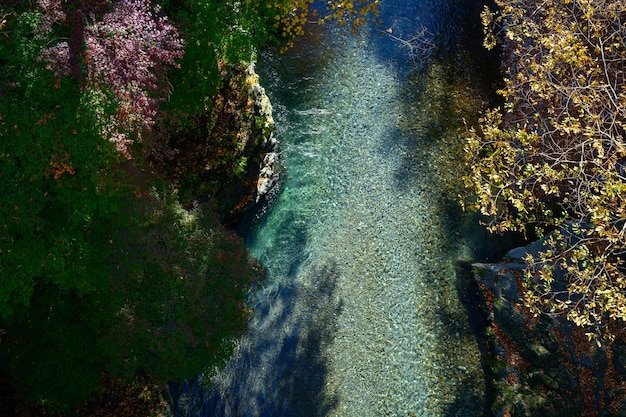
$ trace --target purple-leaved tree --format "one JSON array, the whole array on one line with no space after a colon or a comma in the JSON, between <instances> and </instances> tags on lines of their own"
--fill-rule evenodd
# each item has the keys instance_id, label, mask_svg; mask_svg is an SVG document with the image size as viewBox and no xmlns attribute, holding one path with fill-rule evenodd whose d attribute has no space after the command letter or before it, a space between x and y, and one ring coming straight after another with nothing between
<instances>
[{"instance_id":1,"label":"purple-leaved tree","mask_svg":"<svg viewBox=\"0 0 626 417\"><path fill-rule=\"evenodd\" d=\"M43 14L42 24L37 32L38 36L47 37L53 35L55 25L64 25L70 29L70 37L40 51L40 57L58 77L72 76L78 79L96 108L98 101L112 99L117 108L113 116L106 116L106 112L95 112L100 116L101 134L115 144L119 152L130 158L129 145L135 140L141 140L143 134L151 129L158 111L159 103L166 99L168 92L166 68L177 65L175 60L183 56L183 45L176 29L150 0L119 0L110 5L104 0L74 0L73 4L59 0L37 0Z\"/></svg>"}]
</instances>

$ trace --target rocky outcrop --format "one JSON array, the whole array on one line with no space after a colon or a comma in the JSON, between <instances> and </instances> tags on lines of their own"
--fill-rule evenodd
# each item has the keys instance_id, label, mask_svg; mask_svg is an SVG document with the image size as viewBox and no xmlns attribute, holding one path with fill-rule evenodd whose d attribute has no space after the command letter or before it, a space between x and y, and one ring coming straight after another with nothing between
<instances>
[{"instance_id":1,"label":"rocky outcrop","mask_svg":"<svg viewBox=\"0 0 626 417\"><path fill-rule=\"evenodd\" d=\"M500 417L515 416L577 416L626 416L626 344L623 337L605 346L599 347L589 341L584 331L562 317L533 316L523 303L520 294L521 277L525 266L523 259L527 252L536 255L544 243L539 241L526 247L514 249L507 254L502 262L497 264L474 264L474 275L482 296L483 313L487 319L485 341L488 348L484 363L490 381L493 401L491 408L492 415Z\"/></svg>"},{"instance_id":2,"label":"rocky outcrop","mask_svg":"<svg viewBox=\"0 0 626 417\"><path fill-rule=\"evenodd\" d=\"M280 160L277 148L278 144L273 134L274 126L271 103L254 70L254 65L244 66L233 66L222 63L220 67L220 85L217 91L206 104L206 112L185 120L168 145L171 156L166 157L161 170L170 173L174 181L179 184L183 198L188 201L199 200L210 200L221 219L222 223L233 229L247 216L254 212L259 207L272 199L280 176Z\"/></svg>"},{"instance_id":3,"label":"rocky outcrop","mask_svg":"<svg viewBox=\"0 0 626 417\"><path fill-rule=\"evenodd\" d=\"M232 94L232 91L238 91L240 95L231 110L221 114L228 120L221 122L226 125L229 133L236 135L236 148L234 166L226 172L207 165L204 175L209 178L216 178L219 185L215 193L215 205L224 223L232 228L260 205L271 200L280 176L280 170L276 139L273 134L274 126L271 103L254 70L254 65L250 65L241 73L235 72L230 79L223 94ZM221 134L219 130L212 135Z\"/></svg>"},{"instance_id":4,"label":"rocky outcrop","mask_svg":"<svg viewBox=\"0 0 626 417\"><path fill-rule=\"evenodd\" d=\"M272 107L269 99L265 92L264 88L258 83L258 78L254 72L254 68L250 67L247 72L251 78L249 93L252 100L254 100L253 114L255 117L255 122L261 125L256 127L261 129L262 144L268 152L265 152L262 160L259 166L258 177L256 185L255 203L259 203L262 199L267 198L270 193L274 188L277 182L279 176L278 165L277 141L273 135L274 122L272 112Z\"/></svg>"}]
</instances>

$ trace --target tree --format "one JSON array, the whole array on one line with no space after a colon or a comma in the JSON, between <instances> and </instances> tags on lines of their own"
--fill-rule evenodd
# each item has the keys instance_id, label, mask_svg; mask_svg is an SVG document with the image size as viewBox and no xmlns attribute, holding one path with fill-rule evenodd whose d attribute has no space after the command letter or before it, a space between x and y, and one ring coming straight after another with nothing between
<instances>
[{"instance_id":1,"label":"tree","mask_svg":"<svg viewBox=\"0 0 626 417\"><path fill-rule=\"evenodd\" d=\"M611 334L605 331L611 322L626 320L626 286L624 258L626 247L626 151L624 140L626 97L624 22L626 18L626 2L619 0L571 0L567 1L495 0L500 9L496 14L486 10L483 15L489 47L497 40L501 43L506 78L504 87L500 92L504 99L504 107L488 111L477 129L470 132L466 149L473 173L465 178L465 184L477 194L477 202L473 206L491 218L489 227L491 231L534 230L541 236L546 229L554 231L546 241L547 249L536 259L529 257L524 292L526 303L535 313L564 314L575 323L589 329L590 337ZM564 283L555 278L555 269L565 271Z\"/></svg>"},{"instance_id":2,"label":"tree","mask_svg":"<svg viewBox=\"0 0 626 417\"><path fill-rule=\"evenodd\" d=\"M82 83L84 90L89 91L90 104L96 112L102 113L102 102L114 102L118 110L111 116L99 121L102 135L112 141L120 152L130 158L129 145L136 139L141 139L142 133L152 127L160 104L168 94L166 72L167 66L176 66L176 60L183 56L182 44L177 31L149 0L119 0L111 4L103 0L77 0L65 4L58 0L39 0L41 23L36 30L37 36L50 39L52 45L41 49L40 59L47 63L47 68L54 71L57 79L71 75ZM57 26L70 32L67 40L57 39L54 33Z\"/></svg>"},{"instance_id":3,"label":"tree","mask_svg":"<svg viewBox=\"0 0 626 417\"><path fill-rule=\"evenodd\" d=\"M244 301L247 290L260 271L247 254L242 241L221 227L208 207L198 204L183 208L172 185L141 172L141 159L126 160L101 124L107 120L118 120L120 108L116 99L116 87L111 87L98 107L94 108L93 93L108 88L91 80L88 66L77 74L56 69L69 61L46 58L47 49L59 34L40 34L47 12L19 2L13 9L3 11L6 42L0 42L0 261L0 356L2 373L8 375L21 398L57 409L69 409L100 389L103 376L130 383L138 374L158 383L190 377L223 360L229 351L229 340L244 332L249 314ZM121 55L121 69L129 62L123 52L129 43L122 41L121 51L112 46L103 62ZM102 9L104 19L112 11ZM146 3L135 3L141 9Z\"/></svg>"}]
</instances>

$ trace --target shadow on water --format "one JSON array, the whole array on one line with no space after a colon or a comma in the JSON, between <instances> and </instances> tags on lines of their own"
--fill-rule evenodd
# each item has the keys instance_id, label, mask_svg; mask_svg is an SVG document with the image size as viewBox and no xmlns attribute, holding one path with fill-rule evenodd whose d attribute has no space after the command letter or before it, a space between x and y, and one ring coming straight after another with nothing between
<instances>
[{"instance_id":1,"label":"shadow on water","mask_svg":"<svg viewBox=\"0 0 626 417\"><path fill-rule=\"evenodd\" d=\"M287 382L281 390L283 395L292 399L293 406L290 415L305 416L305 415L325 417L337 404L337 399L334 395L326 393L324 389L326 380L326 361L325 348L332 340L336 332L336 318L340 315L342 307L341 301L336 299L334 295L336 280L335 265L327 265L313 272L318 278L317 288L303 290L299 297L306 302L311 303L308 307L313 318L301 339L298 351L294 352L299 365L296 372L291 368L292 380Z\"/></svg>"},{"instance_id":2,"label":"shadow on water","mask_svg":"<svg viewBox=\"0 0 626 417\"><path fill-rule=\"evenodd\" d=\"M495 394L491 388L493 384L489 383L495 376L489 359L495 356L492 348L487 342L485 336L487 330L488 322L483 309L481 309L482 297L477 283L472 276L472 267L470 263L461 261L457 264L456 273L457 277L456 282L456 288L461 302L465 308L472 333L475 335L481 355L481 364L484 373L486 390L485 393L483 415L486 417L491 415L490 408L495 399ZM452 406L449 413L450 417L455 416L454 411L456 407Z\"/></svg>"},{"instance_id":3,"label":"shadow on water","mask_svg":"<svg viewBox=\"0 0 626 417\"><path fill-rule=\"evenodd\" d=\"M301 265L294 270L294 274L305 273L315 277L315 285L283 285L272 294L263 294L263 300L256 305L254 320L261 324L250 327L252 332L240 342L235 351L235 360L230 362L209 391L201 379L188 384L183 387L172 386L171 391L176 405L175 416L223 416L286 417L299 416L324 417L336 406L337 398L324 391L326 376L326 349L336 331L336 317L341 313L342 303L335 294L337 276L335 262L328 261L321 266Z\"/></svg>"},{"instance_id":4,"label":"shadow on water","mask_svg":"<svg viewBox=\"0 0 626 417\"><path fill-rule=\"evenodd\" d=\"M483 35L480 14L483 4L470 0L441 1L435 11L435 21L443 22L448 19L438 38L444 42L445 49L440 49L434 58L446 63L442 71L443 84L449 86L448 92L440 97L437 122L429 124L428 136L435 134L442 136L457 137L457 146L462 147L462 138L465 133L464 123L475 126L482 111L500 101L495 92L500 78L498 57L493 53L486 51L482 45ZM492 386L489 380L494 378L489 361L494 355L485 339L487 320L481 307L482 297L477 284L473 277L471 262L487 262L499 260L509 249L519 245L523 241L521 236L514 234L504 236L492 235L480 223L480 215L475 213L463 213L454 192L441 200L447 236L460 236L473 253L469 259L456 260L456 292L465 309L470 330L478 345L484 374L486 391L483 400L483 416L491 416L490 407L494 400L494 393L488 388ZM463 410L467 403L467 396L472 396L469 382L460 384L456 395L457 401L448 407L446 417L463 416ZM445 317L446 313L442 312L442 319L449 334L458 334L458 329L453 319ZM457 178L468 168L462 166L463 159L458 159L458 155L451 155L457 166ZM444 148L440 148L436 152L445 152L451 147L451 142L443 141ZM463 90L455 88L454 84L459 82L468 86ZM445 191L451 186L441 182L438 187ZM446 176L439 175L433 178L442 178ZM431 91L425 87L422 91ZM452 250L455 244L450 242Z\"/></svg>"}]
</instances>

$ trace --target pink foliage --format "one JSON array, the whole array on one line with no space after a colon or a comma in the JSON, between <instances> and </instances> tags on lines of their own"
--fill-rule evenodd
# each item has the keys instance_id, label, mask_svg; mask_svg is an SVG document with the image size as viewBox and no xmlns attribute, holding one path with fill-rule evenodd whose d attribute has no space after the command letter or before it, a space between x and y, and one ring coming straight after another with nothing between
<instances>
[{"instance_id":1,"label":"pink foliage","mask_svg":"<svg viewBox=\"0 0 626 417\"><path fill-rule=\"evenodd\" d=\"M112 136L118 139L116 144L119 150L126 154L128 140L126 132L134 132L139 139L142 131L148 129L153 125L159 102L163 99L167 89L159 85L159 81L164 81L164 65L175 65L175 59L182 57L182 44L175 29L165 18L158 15L158 9L152 7L147 0L120 0L111 12L105 15L102 20L87 28L85 41L87 49L88 83L93 86L105 85L111 91L119 103L118 122L124 132Z\"/></svg>"},{"instance_id":2,"label":"pink foliage","mask_svg":"<svg viewBox=\"0 0 626 417\"><path fill-rule=\"evenodd\" d=\"M51 47L46 48L41 51L39 58L45 62L46 62L46 68L55 72L57 78L71 75L69 52L69 46L66 41L62 41Z\"/></svg>"},{"instance_id":3,"label":"pink foliage","mask_svg":"<svg viewBox=\"0 0 626 417\"><path fill-rule=\"evenodd\" d=\"M53 25L64 21L66 16L60 0L37 0L37 4L43 13L41 22L34 33L41 37L46 37L52 30Z\"/></svg>"},{"instance_id":4,"label":"pink foliage","mask_svg":"<svg viewBox=\"0 0 626 417\"><path fill-rule=\"evenodd\" d=\"M94 16L89 16L88 23L84 29L82 41L85 47L84 62L86 69L86 87L99 91L111 92L117 103L117 113L113 120L103 121L103 134L116 144L117 149L127 157L131 157L128 150L133 138L141 139L142 132L149 130L153 126L159 103L165 99L168 90L165 69L169 66L176 66L176 59L183 57L183 46L177 31L149 0L119 0L99 20ZM40 58L45 61L58 77L70 75L70 56L67 42L60 42L53 46L42 50ZM63 18L59 0L38 0L44 12L44 26Z\"/></svg>"}]
</instances>

